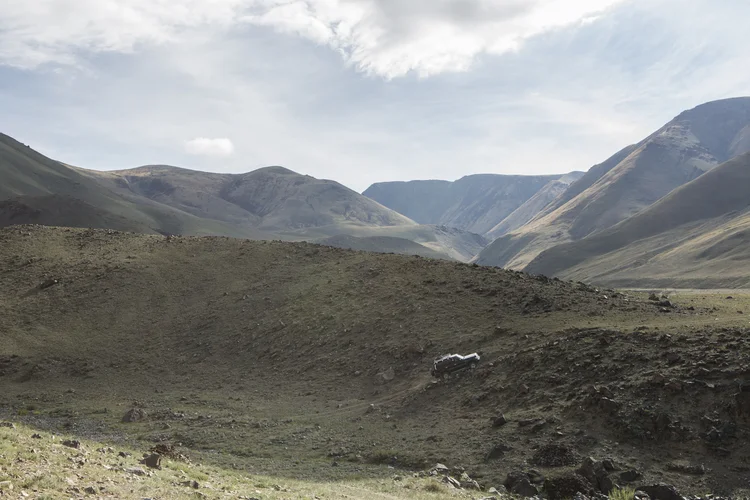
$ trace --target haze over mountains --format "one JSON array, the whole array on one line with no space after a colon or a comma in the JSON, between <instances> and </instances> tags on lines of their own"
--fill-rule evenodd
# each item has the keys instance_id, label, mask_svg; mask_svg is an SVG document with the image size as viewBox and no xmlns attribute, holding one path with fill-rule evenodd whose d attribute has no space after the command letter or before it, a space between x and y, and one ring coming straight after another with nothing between
<instances>
[{"instance_id":1,"label":"haze over mountains","mask_svg":"<svg viewBox=\"0 0 750 500\"><path fill-rule=\"evenodd\" d=\"M582 176L583 172L575 172L564 176L532 176L483 174L466 176L454 182L434 180L402 182L385 182L372 185L363 194L394 210L403 214L420 223L445 225L485 235L496 234L503 229L497 228L503 221L533 197L541 192L541 199L551 201L554 197L553 193ZM521 214L517 219L523 222L509 221L508 228L527 222Z\"/></svg>"},{"instance_id":2,"label":"haze over mountains","mask_svg":"<svg viewBox=\"0 0 750 500\"><path fill-rule=\"evenodd\" d=\"M31 223L66 226L106 228L145 233L228 236L241 238L307 241L364 251L415 254L425 257L451 259L623 286L652 285L717 286L745 286L744 253L733 246L747 243L746 219L750 141L750 98L736 98L708 103L684 112L641 142L627 147L588 171L546 176L468 175L454 182L436 180L375 183L361 195L334 181L317 179L280 167L269 167L243 174L206 173L158 164L127 170L103 172L74 167L49 159L9 137L0 134L0 225Z\"/></svg>"}]
</instances>

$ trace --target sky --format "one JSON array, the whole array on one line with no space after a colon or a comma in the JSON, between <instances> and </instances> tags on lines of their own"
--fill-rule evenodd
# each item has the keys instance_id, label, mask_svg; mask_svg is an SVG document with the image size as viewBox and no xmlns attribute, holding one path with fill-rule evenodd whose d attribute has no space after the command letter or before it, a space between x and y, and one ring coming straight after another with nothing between
<instances>
[{"instance_id":1,"label":"sky","mask_svg":"<svg viewBox=\"0 0 750 500\"><path fill-rule=\"evenodd\" d=\"M419 179L455 179L475 173L547 174L586 169L653 132L682 111L711 100L750 94L750 30L750 2L729 0L29 0L0 0L0 130L55 159L87 168L109 170L157 163L218 172L244 172L275 164L319 178L334 179L360 192L374 182Z\"/></svg>"}]
</instances>

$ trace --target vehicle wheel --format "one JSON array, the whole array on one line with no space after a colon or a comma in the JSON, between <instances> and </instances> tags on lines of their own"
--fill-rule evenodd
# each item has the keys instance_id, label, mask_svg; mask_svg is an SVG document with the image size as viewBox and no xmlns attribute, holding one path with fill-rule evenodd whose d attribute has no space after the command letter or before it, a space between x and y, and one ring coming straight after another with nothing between
<instances>
[{"instance_id":1,"label":"vehicle wheel","mask_svg":"<svg viewBox=\"0 0 750 500\"><path fill-rule=\"evenodd\" d=\"M477 363L471 363L470 365L470 369L473 370L477 368Z\"/></svg>"}]
</instances>

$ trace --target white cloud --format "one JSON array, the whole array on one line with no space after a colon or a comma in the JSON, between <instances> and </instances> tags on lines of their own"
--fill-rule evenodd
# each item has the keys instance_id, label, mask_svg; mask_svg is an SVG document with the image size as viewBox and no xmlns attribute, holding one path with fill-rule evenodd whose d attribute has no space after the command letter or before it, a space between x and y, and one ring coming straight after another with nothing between
<instances>
[{"instance_id":1,"label":"white cloud","mask_svg":"<svg viewBox=\"0 0 750 500\"><path fill-rule=\"evenodd\" d=\"M389 78L402 76L413 71L422 76L467 70L481 53L500 54L518 49L529 38L556 28L588 20L609 7L629 0L214 0L210 2L203 0L35 0L24 2L7 2L0 11L0 64L31 68L47 63L77 64L82 52L130 52L145 44L158 44L178 41L196 28L221 29L243 23L271 27L281 32L301 36L316 43L329 46L360 71Z\"/></svg>"},{"instance_id":2,"label":"white cloud","mask_svg":"<svg viewBox=\"0 0 750 500\"><path fill-rule=\"evenodd\" d=\"M439 73L467 70L478 55L483 53L500 54L516 50L530 37L584 20L626 0L321 0L267 0L261 13L242 18L249 22L272 26L281 31L301 34L318 43L325 43L342 54L348 62L365 72L390 78L403 76L413 70L423 77Z\"/></svg>"},{"instance_id":3,"label":"white cloud","mask_svg":"<svg viewBox=\"0 0 750 500\"><path fill-rule=\"evenodd\" d=\"M185 150L189 155L220 157L227 157L232 155L234 151L234 146L231 140L227 138L209 138L199 137L185 142Z\"/></svg>"}]
</instances>

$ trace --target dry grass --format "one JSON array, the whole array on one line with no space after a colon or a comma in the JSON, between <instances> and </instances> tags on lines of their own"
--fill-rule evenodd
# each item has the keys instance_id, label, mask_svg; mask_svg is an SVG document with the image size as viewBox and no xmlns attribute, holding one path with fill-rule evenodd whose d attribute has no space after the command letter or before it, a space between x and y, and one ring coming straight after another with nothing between
<instances>
[{"instance_id":1,"label":"dry grass","mask_svg":"<svg viewBox=\"0 0 750 500\"><path fill-rule=\"evenodd\" d=\"M0 427L0 495L20 495L38 499L52 499L94 494L100 498L246 498L281 499L392 499L441 500L471 498L467 493L445 488L435 480L396 475L392 478L333 482L297 481L284 478L251 475L201 464L181 462L164 459L160 470L150 469L138 462L139 452L119 446L110 447L105 444L87 440L82 441L80 449L69 448L61 444L67 437L42 432L39 439L31 438L38 431L24 426L18 426L14 429ZM131 453L131 457L120 457L119 452Z\"/></svg>"}]
</instances>

